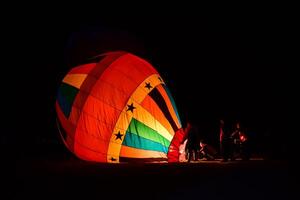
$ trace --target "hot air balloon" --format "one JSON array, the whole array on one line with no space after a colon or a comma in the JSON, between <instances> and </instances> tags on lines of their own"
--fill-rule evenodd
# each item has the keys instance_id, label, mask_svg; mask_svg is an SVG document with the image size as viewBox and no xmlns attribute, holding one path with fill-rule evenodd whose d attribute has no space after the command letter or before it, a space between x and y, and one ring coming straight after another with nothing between
<instances>
[{"instance_id":1,"label":"hot air balloon","mask_svg":"<svg viewBox=\"0 0 300 200\"><path fill-rule=\"evenodd\" d=\"M110 52L97 57L96 61L83 64L71 69L63 79L58 91L56 102L57 121L61 137L66 147L78 157L84 160L100 162L111 162L113 163L142 161L140 162L159 161L178 162L179 156L179 146L183 139L184 133L176 106L170 92L165 83L155 68L146 61L128 52Z\"/></svg>"}]
</instances>

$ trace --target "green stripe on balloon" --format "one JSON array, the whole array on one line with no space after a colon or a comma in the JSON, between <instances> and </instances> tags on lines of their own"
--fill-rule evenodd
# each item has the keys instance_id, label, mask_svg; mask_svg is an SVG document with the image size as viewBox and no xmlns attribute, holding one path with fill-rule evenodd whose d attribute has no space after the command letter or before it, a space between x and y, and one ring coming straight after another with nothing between
<instances>
[{"instance_id":1,"label":"green stripe on balloon","mask_svg":"<svg viewBox=\"0 0 300 200\"><path fill-rule=\"evenodd\" d=\"M170 141L169 141L158 133L158 132L149 127L136 119L132 118L132 119L128 128L126 131L131 133L152 141L156 142L162 145L167 147L170 145Z\"/></svg>"}]
</instances>

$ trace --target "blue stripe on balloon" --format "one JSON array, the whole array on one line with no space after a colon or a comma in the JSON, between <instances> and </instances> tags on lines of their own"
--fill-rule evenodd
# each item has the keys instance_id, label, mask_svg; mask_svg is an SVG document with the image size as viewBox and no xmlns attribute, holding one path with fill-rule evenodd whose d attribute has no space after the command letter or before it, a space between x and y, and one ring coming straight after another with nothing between
<instances>
[{"instance_id":1,"label":"blue stripe on balloon","mask_svg":"<svg viewBox=\"0 0 300 200\"><path fill-rule=\"evenodd\" d=\"M132 147L139 149L149 150L163 152L163 153L167 153L168 152L168 148L159 143L153 141L139 136L133 133L131 133L127 131L124 139L122 145Z\"/></svg>"}]
</instances>

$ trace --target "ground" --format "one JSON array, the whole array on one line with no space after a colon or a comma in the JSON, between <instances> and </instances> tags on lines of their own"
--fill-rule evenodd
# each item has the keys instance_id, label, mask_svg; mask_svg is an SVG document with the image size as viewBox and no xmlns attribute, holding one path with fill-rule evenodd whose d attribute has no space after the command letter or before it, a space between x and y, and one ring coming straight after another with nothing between
<instances>
[{"instance_id":1,"label":"ground","mask_svg":"<svg viewBox=\"0 0 300 200\"><path fill-rule=\"evenodd\" d=\"M258 159L254 159L249 161L238 161L222 163L218 160L214 161L202 161L190 163L182 163L170 164L166 163L122 164L105 164L82 161L73 157L62 159L47 158L31 159L21 158L17 160L15 190L11 195L19 199L29 198L34 199L74 198L85 199L208 199L290 199L290 187L287 161L274 161Z\"/></svg>"}]
</instances>

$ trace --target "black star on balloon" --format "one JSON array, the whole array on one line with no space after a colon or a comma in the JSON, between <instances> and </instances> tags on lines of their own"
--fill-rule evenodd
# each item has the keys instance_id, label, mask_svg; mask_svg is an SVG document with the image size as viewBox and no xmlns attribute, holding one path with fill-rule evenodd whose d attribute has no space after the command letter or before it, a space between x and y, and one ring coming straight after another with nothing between
<instances>
[{"instance_id":1,"label":"black star on balloon","mask_svg":"<svg viewBox=\"0 0 300 200\"><path fill-rule=\"evenodd\" d=\"M116 134L115 133L116 137L115 140L120 139L122 142L122 136L125 134L121 134L120 131Z\"/></svg>"},{"instance_id":2,"label":"black star on balloon","mask_svg":"<svg viewBox=\"0 0 300 200\"><path fill-rule=\"evenodd\" d=\"M118 160L112 157L111 158L110 160L113 161L115 161Z\"/></svg>"},{"instance_id":3,"label":"black star on balloon","mask_svg":"<svg viewBox=\"0 0 300 200\"><path fill-rule=\"evenodd\" d=\"M158 78L162 83L162 81L161 77L158 77Z\"/></svg>"},{"instance_id":4,"label":"black star on balloon","mask_svg":"<svg viewBox=\"0 0 300 200\"><path fill-rule=\"evenodd\" d=\"M149 83L146 82L145 85L146 83L145 87L148 88L149 91L152 87L149 81Z\"/></svg>"},{"instance_id":5,"label":"black star on balloon","mask_svg":"<svg viewBox=\"0 0 300 200\"><path fill-rule=\"evenodd\" d=\"M126 111L131 111L133 114L133 110L137 108L133 106L133 103L129 104L131 105L127 105L128 107Z\"/></svg>"}]
</instances>

